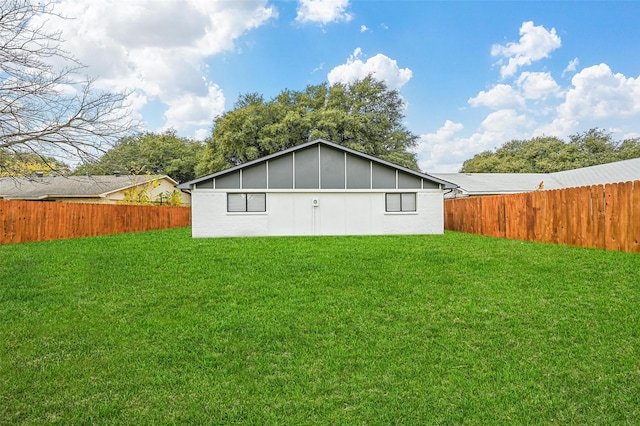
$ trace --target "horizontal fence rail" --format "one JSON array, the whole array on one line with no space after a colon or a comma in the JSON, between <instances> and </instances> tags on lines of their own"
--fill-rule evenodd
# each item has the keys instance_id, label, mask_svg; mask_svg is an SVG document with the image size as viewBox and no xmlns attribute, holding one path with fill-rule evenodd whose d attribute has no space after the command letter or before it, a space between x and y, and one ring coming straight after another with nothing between
<instances>
[{"instance_id":1,"label":"horizontal fence rail","mask_svg":"<svg viewBox=\"0 0 640 426\"><path fill-rule=\"evenodd\" d=\"M445 229L450 230L513 239L633 252L640 252L640 181L622 183L504 195L445 200Z\"/></svg>"},{"instance_id":2,"label":"horizontal fence rail","mask_svg":"<svg viewBox=\"0 0 640 426\"><path fill-rule=\"evenodd\" d=\"M0 200L0 244L6 244L61 239L144 231L191 226L190 207L124 205L93 204L8 200Z\"/></svg>"}]
</instances>

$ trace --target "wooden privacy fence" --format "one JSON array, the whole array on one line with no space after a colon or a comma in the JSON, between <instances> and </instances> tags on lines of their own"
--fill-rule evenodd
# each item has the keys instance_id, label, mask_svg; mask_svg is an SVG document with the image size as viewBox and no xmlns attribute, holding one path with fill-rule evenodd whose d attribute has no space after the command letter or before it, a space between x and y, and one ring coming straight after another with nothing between
<instances>
[{"instance_id":1,"label":"wooden privacy fence","mask_svg":"<svg viewBox=\"0 0 640 426\"><path fill-rule=\"evenodd\" d=\"M450 230L505 238L633 252L640 252L640 181L555 190L482 197L445 200L445 229Z\"/></svg>"},{"instance_id":2,"label":"wooden privacy fence","mask_svg":"<svg viewBox=\"0 0 640 426\"><path fill-rule=\"evenodd\" d=\"M0 200L0 244L5 244L82 237L162 229L191 226L190 207L151 206L93 204L7 200Z\"/></svg>"}]
</instances>

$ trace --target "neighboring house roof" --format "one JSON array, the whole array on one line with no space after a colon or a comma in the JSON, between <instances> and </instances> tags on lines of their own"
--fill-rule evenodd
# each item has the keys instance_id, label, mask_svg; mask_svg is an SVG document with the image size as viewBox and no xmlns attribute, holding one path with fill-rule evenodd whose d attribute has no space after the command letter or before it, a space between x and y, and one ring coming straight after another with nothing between
<instances>
[{"instance_id":1,"label":"neighboring house roof","mask_svg":"<svg viewBox=\"0 0 640 426\"><path fill-rule=\"evenodd\" d=\"M503 194L535 191L539 189L547 190L640 180L640 158L638 158L554 173L432 173L433 176L453 182L459 186L458 192L464 195L480 195Z\"/></svg>"},{"instance_id":2,"label":"neighboring house roof","mask_svg":"<svg viewBox=\"0 0 640 426\"><path fill-rule=\"evenodd\" d=\"M441 185L445 189L453 189L458 186L450 182L432 175L423 173L392 163L334 143L322 139L318 139L313 141L307 142L260 158L216 173L211 174L183 183L178 186L179 189L191 189L194 184L214 178L266 161L298 151L314 145L321 144L336 149L344 151L351 154L385 166L394 168Z\"/></svg>"},{"instance_id":3,"label":"neighboring house roof","mask_svg":"<svg viewBox=\"0 0 640 426\"><path fill-rule=\"evenodd\" d=\"M598 165L549 174L562 184L562 187L574 187L623 182L640 180L640 158L626 160Z\"/></svg>"},{"instance_id":4,"label":"neighboring house roof","mask_svg":"<svg viewBox=\"0 0 640 426\"><path fill-rule=\"evenodd\" d=\"M49 198L105 198L110 194L158 179L168 179L174 186L178 183L167 175L99 175L97 176L56 176L34 177L8 177L0 178L0 198L10 199L43 200Z\"/></svg>"},{"instance_id":5,"label":"neighboring house roof","mask_svg":"<svg viewBox=\"0 0 640 426\"><path fill-rule=\"evenodd\" d=\"M448 180L458 185L460 192L466 195L483 195L506 194L533 191L539 188L542 182L544 189L553 189L558 188L559 183L546 174L526 173L520 174L498 173L434 173L433 175L442 179Z\"/></svg>"}]
</instances>

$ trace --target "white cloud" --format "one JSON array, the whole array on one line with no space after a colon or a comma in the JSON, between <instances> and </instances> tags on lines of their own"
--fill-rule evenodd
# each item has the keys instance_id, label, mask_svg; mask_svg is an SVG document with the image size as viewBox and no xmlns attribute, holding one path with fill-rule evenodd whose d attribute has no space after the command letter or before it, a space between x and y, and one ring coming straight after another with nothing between
<instances>
[{"instance_id":1,"label":"white cloud","mask_svg":"<svg viewBox=\"0 0 640 426\"><path fill-rule=\"evenodd\" d=\"M207 80L205 59L222 52L234 49L234 41L243 34L277 16L276 8L267 4L267 0L246 2L211 1L207 0L134 0L123 2L112 0L91 1L81 0L62 0L56 4L56 11L73 19L51 19L46 23L53 29L63 30L64 47L87 66L86 73L97 78L96 87L107 90L134 90L136 98L132 103L134 108L140 108L150 101L159 102L167 107L166 127L183 128L190 131L187 127L206 121L208 126L224 104L224 96L219 88ZM191 118L183 112L189 108L179 105L185 101L194 101ZM186 119L182 124L177 122Z\"/></svg>"},{"instance_id":2,"label":"white cloud","mask_svg":"<svg viewBox=\"0 0 640 426\"><path fill-rule=\"evenodd\" d=\"M501 76L504 78L514 75L520 67L531 64L534 61L549 57L550 53L561 46L561 39L556 33L555 29L548 30L541 26L535 26L532 21L527 21L522 24L519 32L521 36L519 42L510 42L505 45L493 45L491 51L492 56L501 56L508 59L507 65L501 66Z\"/></svg>"},{"instance_id":3,"label":"white cloud","mask_svg":"<svg viewBox=\"0 0 640 426\"><path fill-rule=\"evenodd\" d=\"M509 140L528 137L535 123L527 117L510 108L490 113L482 122L477 130L468 136L460 134L465 128L462 124L447 120L443 126L434 133L420 135L417 145L418 167L428 173L454 173L460 170L464 161L483 151L494 149Z\"/></svg>"},{"instance_id":4,"label":"white cloud","mask_svg":"<svg viewBox=\"0 0 640 426\"><path fill-rule=\"evenodd\" d=\"M486 106L490 108L497 109L508 107L524 107L524 99L512 86L505 84L498 84L488 91L480 91L477 96L468 100L469 104L475 107L482 106Z\"/></svg>"},{"instance_id":5,"label":"white cloud","mask_svg":"<svg viewBox=\"0 0 640 426\"><path fill-rule=\"evenodd\" d=\"M508 84L497 84L487 91L480 91L477 96L469 99L468 102L473 107L485 106L493 109L514 108L526 108L526 100L543 100L552 95L556 96L561 96L561 90L559 85L555 81L550 73L542 72L523 72L515 81L516 87Z\"/></svg>"},{"instance_id":6,"label":"white cloud","mask_svg":"<svg viewBox=\"0 0 640 426\"><path fill-rule=\"evenodd\" d=\"M569 63L563 71L561 75L563 78L567 74L571 72L575 72L577 69L578 64L579 66L579 60L577 57L572 60Z\"/></svg>"},{"instance_id":7,"label":"white cloud","mask_svg":"<svg viewBox=\"0 0 640 426\"><path fill-rule=\"evenodd\" d=\"M640 133L638 132L631 132L623 134L622 138L623 140L628 139L633 139L640 138Z\"/></svg>"},{"instance_id":8,"label":"white cloud","mask_svg":"<svg viewBox=\"0 0 640 426\"><path fill-rule=\"evenodd\" d=\"M461 157L465 143L460 144L460 138L455 135L465 128L461 123L455 123L447 119L443 126L434 133L420 135L415 151L418 158L418 167L422 170L428 172L457 172L460 167Z\"/></svg>"},{"instance_id":9,"label":"white cloud","mask_svg":"<svg viewBox=\"0 0 640 426\"><path fill-rule=\"evenodd\" d=\"M523 95L526 99L543 99L551 95L560 95L560 88L549 72L523 72L516 81L516 84L521 88Z\"/></svg>"},{"instance_id":10,"label":"white cloud","mask_svg":"<svg viewBox=\"0 0 640 426\"><path fill-rule=\"evenodd\" d=\"M341 83L346 83L361 79L371 74L377 79L386 83L389 89L399 89L412 78L412 71L408 68L403 69L399 68L396 61L382 54L378 54L364 62L358 57L362 56L362 49L356 48L354 52L349 58L346 63L335 67L329 72L327 77L330 84Z\"/></svg>"},{"instance_id":11,"label":"white cloud","mask_svg":"<svg viewBox=\"0 0 640 426\"><path fill-rule=\"evenodd\" d=\"M534 26L532 22L525 22L520 31L521 37L519 42L493 46L492 55L506 58L508 63L502 65L501 78L512 77L511 84L496 82L490 89L478 92L476 96L468 99L468 104L474 107L485 107L496 109L479 122L475 130L467 131L468 125L447 120L439 130L419 136L417 151L419 168L428 172L458 172L464 161L483 151L494 149L513 139L529 139L536 136L549 135L564 138L572 134L596 127L605 128L614 133L616 138L621 139L638 136L637 124L640 119L640 77L630 77L614 72L604 63L579 70L579 59L574 57L568 64L561 74L574 73L569 86L559 85L550 72L536 71L521 72L521 67L548 56L562 44L554 30Z\"/></svg>"},{"instance_id":12,"label":"white cloud","mask_svg":"<svg viewBox=\"0 0 640 426\"><path fill-rule=\"evenodd\" d=\"M351 20L353 16L346 11L349 5L349 0L299 0L299 5L297 11L296 21L302 23L311 22L315 22L323 24L327 24L333 22L347 22Z\"/></svg>"},{"instance_id":13,"label":"white cloud","mask_svg":"<svg viewBox=\"0 0 640 426\"><path fill-rule=\"evenodd\" d=\"M541 136L545 135L552 136L556 136L561 138L574 132L578 129L579 121L568 118L556 117L551 122L543 124L539 126L533 131L532 136Z\"/></svg>"},{"instance_id":14,"label":"white cloud","mask_svg":"<svg viewBox=\"0 0 640 426\"><path fill-rule=\"evenodd\" d=\"M203 128L197 129L194 133L193 139L194 139L198 141L203 141L209 137L211 133L211 129Z\"/></svg>"},{"instance_id":15,"label":"white cloud","mask_svg":"<svg viewBox=\"0 0 640 426\"><path fill-rule=\"evenodd\" d=\"M463 162L479 152L493 148L495 141L491 133L479 130L469 136L459 134L463 131L464 127L461 123L457 123L447 120L442 127L434 133L420 135L417 145L417 149L418 165L420 169L428 173L444 173L459 172Z\"/></svg>"},{"instance_id":16,"label":"white cloud","mask_svg":"<svg viewBox=\"0 0 640 426\"><path fill-rule=\"evenodd\" d=\"M193 127L211 127L213 118L214 117L223 113L225 100L224 96L218 87L214 85L209 87L207 94L203 96L187 93L173 99L167 103L169 107L165 113L166 121L166 128L172 128L179 131L189 129Z\"/></svg>"},{"instance_id":17,"label":"white cloud","mask_svg":"<svg viewBox=\"0 0 640 426\"><path fill-rule=\"evenodd\" d=\"M365 32L369 30L369 28L365 25L361 25L360 30L360 32Z\"/></svg>"},{"instance_id":18,"label":"white cloud","mask_svg":"<svg viewBox=\"0 0 640 426\"><path fill-rule=\"evenodd\" d=\"M497 136L500 135L505 135L521 134L525 133L524 130L535 124L523 114L518 114L517 110L509 109L504 109L490 113L482 122L480 127L485 132L487 132ZM500 142L506 141L505 139Z\"/></svg>"},{"instance_id":19,"label":"white cloud","mask_svg":"<svg viewBox=\"0 0 640 426\"><path fill-rule=\"evenodd\" d=\"M418 148L419 165L423 170L435 172L457 172L464 161L485 150L494 149L513 139L528 139L535 136L550 135L565 138L569 135L595 127L604 127L615 133L617 138L623 139L637 134L637 122L640 117L640 77L634 78L613 72L607 64L601 64L583 69L573 76L571 87L561 88L548 72L524 72L515 80L516 88L500 84L468 101L475 106L481 105L496 108L513 98L513 91L518 90L525 100L536 101L536 108L508 108L495 111L486 116L473 134L462 135L463 125L449 120L434 133L425 134L420 137Z\"/></svg>"},{"instance_id":20,"label":"white cloud","mask_svg":"<svg viewBox=\"0 0 640 426\"><path fill-rule=\"evenodd\" d=\"M148 8L149 5L142 2L129 2L121 7L114 7L111 12L113 19L108 19L106 23L106 32L112 35L114 41L131 48L189 46L204 36L209 19L207 15L201 12L192 4L171 0L164 0L162 7Z\"/></svg>"},{"instance_id":21,"label":"white cloud","mask_svg":"<svg viewBox=\"0 0 640 426\"><path fill-rule=\"evenodd\" d=\"M613 73L607 64L598 64L584 69L573 76L572 81L573 86L567 93L564 103L558 107L558 113L561 118L576 120L627 117L640 117L640 78L628 78L619 73Z\"/></svg>"},{"instance_id":22,"label":"white cloud","mask_svg":"<svg viewBox=\"0 0 640 426\"><path fill-rule=\"evenodd\" d=\"M127 107L129 111L129 114L134 120L142 122L143 118L141 112L142 110L148 102L148 97L144 94L139 91L137 92L132 92L127 98Z\"/></svg>"}]
</instances>

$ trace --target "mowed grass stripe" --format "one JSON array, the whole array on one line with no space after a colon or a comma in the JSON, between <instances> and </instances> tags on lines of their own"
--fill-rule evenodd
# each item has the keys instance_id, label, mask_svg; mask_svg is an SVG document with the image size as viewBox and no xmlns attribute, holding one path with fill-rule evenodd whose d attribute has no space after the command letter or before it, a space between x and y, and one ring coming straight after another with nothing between
<instances>
[{"instance_id":1,"label":"mowed grass stripe","mask_svg":"<svg viewBox=\"0 0 640 426\"><path fill-rule=\"evenodd\" d=\"M640 423L640 278L640 255L512 241L449 232L439 236L413 236L190 239L188 228L164 231L5 246L0 246L0 423L108 423L387 424Z\"/></svg>"}]
</instances>

